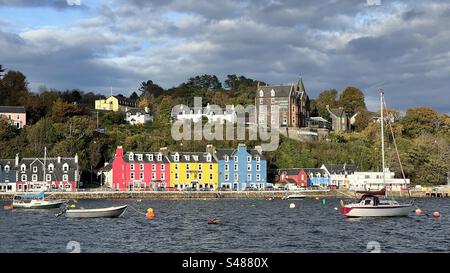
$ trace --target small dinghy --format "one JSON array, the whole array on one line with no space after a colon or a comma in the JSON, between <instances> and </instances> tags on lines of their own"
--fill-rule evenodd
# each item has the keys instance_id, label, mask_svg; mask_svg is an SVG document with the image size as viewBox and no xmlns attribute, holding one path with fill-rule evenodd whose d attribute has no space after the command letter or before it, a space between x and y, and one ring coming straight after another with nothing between
<instances>
[{"instance_id":1,"label":"small dinghy","mask_svg":"<svg viewBox=\"0 0 450 273\"><path fill-rule=\"evenodd\" d=\"M291 195L286 195L281 198L284 200L302 199L306 198L306 196L302 194L289 194Z\"/></svg>"},{"instance_id":2,"label":"small dinghy","mask_svg":"<svg viewBox=\"0 0 450 273\"><path fill-rule=\"evenodd\" d=\"M56 216L58 216L64 213L67 218L113 218L121 216L125 211L128 205L123 205L125 206L111 207L104 208L90 209L67 209Z\"/></svg>"}]
</instances>

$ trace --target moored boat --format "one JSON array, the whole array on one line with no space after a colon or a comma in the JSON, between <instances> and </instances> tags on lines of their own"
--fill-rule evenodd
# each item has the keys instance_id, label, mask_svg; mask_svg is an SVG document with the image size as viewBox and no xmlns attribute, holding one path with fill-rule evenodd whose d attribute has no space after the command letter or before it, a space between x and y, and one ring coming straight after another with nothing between
<instances>
[{"instance_id":1,"label":"moored boat","mask_svg":"<svg viewBox=\"0 0 450 273\"><path fill-rule=\"evenodd\" d=\"M281 198L284 200L300 199L302 199L306 198L306 196L302 194L288 194L290 195L286 195Z\"/></svg>"},{"instance_id":2,"label":"moored boat","mask_svg":"<svg viewBox=\"0 0 450 273\"><path fill-rule=\"evenodd\" d=\"M67 202L64 200L45 200L45 195L44 191L36 194L18 194L14 195L12 204L12 208L29 209L47 209L58 208L63 204Z\"/></svg>"},{"instance_id":3,"label":"moored boat","mask_svg":"<svg viewBox=\"0 0 450 273\"><path fill-rule=\"evenodd\" d=\"M384 188L376 192L362 192L363 194L358 203L345 204L342 200L340 201L341 209L341 213L347 217L383 217L404 216L408 216L411 211L412 204L400 204L396 201L392 199L387 199L386 183L385 178L385 167L384 134L384 112L383 114L384 99L383 92L380 92L381 116L380 120L381 128L381 151L383 174L383 180ZM405 177L395 141L394 133L391 125L390 127L395 148L404 180ZM377 196L384 196L383 200Z\"/></svg>"},{"instance_id":4,"label":"moored boat","mask_svg":"<svg viewBox=\"0 0 450 273\"><path fill-rule=\"evenodd\" d=\"M112 207L103 208L91 209L67 209L63 212L67 218L113 218L121 216L125 211L128 205L122 205L124 206Z\"/></svg>"}]
</instances>

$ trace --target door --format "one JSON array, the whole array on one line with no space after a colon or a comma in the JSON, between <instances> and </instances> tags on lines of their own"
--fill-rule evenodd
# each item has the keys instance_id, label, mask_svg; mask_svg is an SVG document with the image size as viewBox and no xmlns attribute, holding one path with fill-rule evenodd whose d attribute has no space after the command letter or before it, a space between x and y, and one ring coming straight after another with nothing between
<instances>
[{"instance_id":1,"label":"door","mask_svg":"<svg viewBox=\"0 0 450 273\"><path fill-rule=\"evenodd\" d=\"M233 190L236 191L238 190L238 183L233 183Z\"/></svg>"}]
</instances>

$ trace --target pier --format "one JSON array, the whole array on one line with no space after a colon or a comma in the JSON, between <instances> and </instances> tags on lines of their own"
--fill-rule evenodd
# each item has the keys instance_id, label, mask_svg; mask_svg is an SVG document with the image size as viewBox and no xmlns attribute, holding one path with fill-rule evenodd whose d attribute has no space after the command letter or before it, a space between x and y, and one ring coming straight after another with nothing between
<instances>
[{"instance_id":1,"label":"pier","mask_svg":"<svg viewBox=\"0 0 450 273\"><path fill-rule=\"evenodd\" d=\"M357 197L354 192L340 189L341 190L316 190L294 191L279 191L275 190L269 191L89 191L67 192L46 192L46 198L51 199L142 199L165 200L200 199L216 199L220 198L235 199L270 199L280 199L287 194L291 194L300 193L306 196L306 198L342 198L344 199ZM436 197L423 191L411 191L411 197ZM9 192L7 193L0 193L0 200L12 199L14 193ZM388 195L394 197L408 197L408 193L392 192L388 192ZM440 195L438 197L448 197L448 193Z\"/></svg>"}]
</instances>

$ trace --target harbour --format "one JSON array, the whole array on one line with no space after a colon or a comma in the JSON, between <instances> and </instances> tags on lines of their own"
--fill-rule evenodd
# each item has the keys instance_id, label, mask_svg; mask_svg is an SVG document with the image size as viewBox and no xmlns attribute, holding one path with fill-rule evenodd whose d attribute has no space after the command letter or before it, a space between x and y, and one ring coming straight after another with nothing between
<instances>
[{"instance_id":1,"label":"harbour","mask_svg":"<svg viewBox=\"0 0 450 273\"><path fill-rule=\"evenodd\" d=\"M65 253L74 251L72 245L77 245L81 253L130 252L195 252L293 252L297 253L312 252L319 253L340 252L361 253L370 252L369 242L378 242L381 252L449 252L449 246L446 242L450 234L449 224L450 204L446 198L415 198L415 205L421 208L424 213L418 216L412 211L408 217L394 218L371 218L347 219L335 208L339 207L339 198L329 197L326 202L312 198L297 200L230 199L184 200L146 200L126 199L78 200L78 206L88 208L127 205L131 206L120 218L74 219L54 216L59 210L0 210L0 233L8 235L2 237L0 252L36 252ZM150 220L141 214L151 207L154 211L156 216ZM208 225L209 217L221 218L221 225ZM436 209L440 210L442 216L437 219L429 214ZM295 208L288 208L291 203L296 204ZM7 205L8 201L2 200L1 205Z\"/></svg>"}]
</instances>

